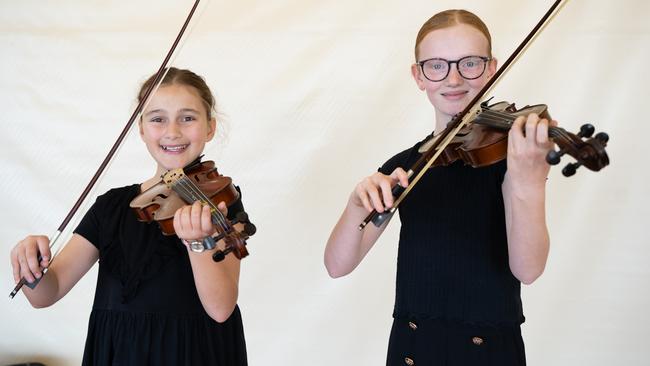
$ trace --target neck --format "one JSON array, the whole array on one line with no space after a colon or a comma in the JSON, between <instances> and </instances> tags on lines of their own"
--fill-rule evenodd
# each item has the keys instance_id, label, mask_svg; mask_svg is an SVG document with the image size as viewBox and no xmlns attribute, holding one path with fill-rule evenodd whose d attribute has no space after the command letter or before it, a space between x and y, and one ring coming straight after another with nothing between
<instances>
[{"instance_id":1,"label":"neck","mask_svg":"<svg viewBox=\"0 0 650 366\"><path fill-rule=\"evenodd\" d=\"M434 130L436 135L442 132L446 127L451 120L453 116L448 115L436 110L436 119L435 128Z\"/></svg>"}]
</instances>

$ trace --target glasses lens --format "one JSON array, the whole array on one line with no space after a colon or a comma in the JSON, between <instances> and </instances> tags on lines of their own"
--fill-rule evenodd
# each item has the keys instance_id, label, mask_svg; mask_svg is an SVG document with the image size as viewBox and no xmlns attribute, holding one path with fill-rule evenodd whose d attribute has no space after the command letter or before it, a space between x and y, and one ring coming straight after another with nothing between
<instances>
[{"instance_id":1,"label":"glasses lens","mask_svg":"<svg viewBox=\"0 0 650 366\"><path fill-rule=\"evenodd\" d=\"M481 76L485 70L486 62L483 58L475 56L470 56L462 59L458 61L458 68L460 75L466 79L475 79Z\"/></svg>"},{"instance_id":2,"label":"glasses lens","mask_svg":"<svg viewBox=\"0 0 650 366\"><path fill-rule=\"evenodd\" d=\"M439 59L432 59L425 61L422 65L422 69L426 78L432 81L439 81L444 79L447 75L449 66L447 61Z\"/></svg>"}]
</instances>

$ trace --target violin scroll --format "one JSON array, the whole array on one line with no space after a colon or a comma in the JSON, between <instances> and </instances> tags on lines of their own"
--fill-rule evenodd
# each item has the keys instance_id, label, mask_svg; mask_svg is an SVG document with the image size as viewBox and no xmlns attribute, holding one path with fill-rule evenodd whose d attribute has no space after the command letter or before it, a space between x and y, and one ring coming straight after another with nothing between
<instances>
[{"instance_id":1,"label":"violin scroll","mask_svg":"<svg viewBox=\"0 0 650 366\"><path fill-rule=\"evenodd\" d=\"M546 161L551 165L558 165L563 155L568 154L577 160L576 162L567 164L562 170L562 174L567 177L574 175L579 167L584 166L593 171L598 171L609 164L609 159L605 150L609 137L607 133L601 131L592 137L595 130L594 126L590 124L583 124L577 134L572 134L561 128L555 127L549 129L549 133L554 143L561 149L549 151L546 157Z\"/></svg>"}]
</instances>

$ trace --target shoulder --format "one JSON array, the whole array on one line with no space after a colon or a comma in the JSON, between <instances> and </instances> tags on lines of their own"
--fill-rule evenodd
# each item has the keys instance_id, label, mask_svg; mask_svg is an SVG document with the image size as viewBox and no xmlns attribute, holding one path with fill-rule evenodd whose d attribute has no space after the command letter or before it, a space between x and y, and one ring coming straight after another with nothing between
<instances>
[{"instance_id":1,"label":"shoulder","mask_svg":"<svg viewBox=\"0 0 650 366\"><path fill-rule=\"evenodd\" d=\"M420 158L421 154L418 150L422 144L430 138L428 135L426 138L418 142L413 146L400 152L392 157L383 164L378 170L382 173L388 175L392 173L396 168L400 167L406 170L416 162Z\"/></svg>"},{"instance_id":2,"label":"shoulder","mask_svg":"<svg viewBox=\"0 0 650 366\"><path fill-rule=\"evenodd\" d=\"M133 184L126 186L113 188L98 196L93 206L97 207L106 208L112 208L123 205L125 201L131 202L129 201L140 193L140 184Z\"/></svg>"}]
</instances>

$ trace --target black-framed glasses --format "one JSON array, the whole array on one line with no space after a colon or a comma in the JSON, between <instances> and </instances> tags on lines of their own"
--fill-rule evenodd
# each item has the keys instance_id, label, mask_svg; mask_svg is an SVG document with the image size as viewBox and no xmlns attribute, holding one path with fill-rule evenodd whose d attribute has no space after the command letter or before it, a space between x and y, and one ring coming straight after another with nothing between
<instances>
[{"instance_id":1,"label":"black-framed glasses","mask_svg":"<svg viewBox=\"0 0 650 366\"><path fill-rule=\"evenodd\" d=\"M480 56L468 56L455 60L448 60L440 58L431 58L417 62L424 76L429 80L435 82L442 81L448 76L452 64L456 64L458 72L464 79L471 80L479 78L485 72L487 63L492 58Z\"/></svg>"}]
</instances>

